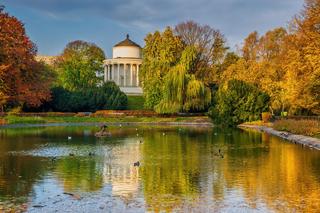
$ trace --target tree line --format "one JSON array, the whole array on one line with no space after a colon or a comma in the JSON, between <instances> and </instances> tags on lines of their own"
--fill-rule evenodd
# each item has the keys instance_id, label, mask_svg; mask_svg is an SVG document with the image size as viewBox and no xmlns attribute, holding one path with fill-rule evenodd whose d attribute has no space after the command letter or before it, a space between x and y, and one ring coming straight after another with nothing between
<instances>
[{"instance_id":1,"label":"tree line","mask_svg":"<svg viewBox=\"0 0 320 213\"><path fill-rule=\"evenodd\" d=\"M0 6L0 111L7 111L14 108L26 111L59 111L66 112L95 111L101 109L125 109L127 105L127 98L125 94L121 92L118 86L112 82L103 83L103 62L105 55L101 48L92 43L83 41L74 41L69 43L58 57L50 65L36 60L37 49L35 44L30 40L25 31L24 26L20 20L4 11L4 7Z\"/></svg>"},{"instance_id":2,"label":"tree line","mask_svg":"<svg viewBox=\"0 0 320 213\"><path fill-rule=\"evenodd\" d=\"M258 119L262 112L267 111L275 115L283 114L300 115L320 115L320 0L306 0L303 10L293 18L288 26L273 29L260 36L256 31L250 33L244 41L243 46L232 52L226 45L226 39L220 31L207 25L203 25L190 21L181 23L174 27L168 27L162 32L157 31L146 36L145 41L145 46L143 50L144 60L142 67L142 78L146 107L155 109L158 113L166 113L198 111L208 111L214 120L233 124Z\"/></svg>"},{"instance_id":3,"label":"tree line","mask_svg":"<svg viewBox=\"0 0 320 213\"><path fill-rule=\"evenodd\" d=\"M275 115L285 114L296 115L320 115L320 0L305 0L304 9L290 21L289 26L272 29L260 36L255 30L245 38L241 47L234 51L227 47L225 36L218 30L208 25L202 25L193 21L183 22L173 27L168 27L161 32L157 31L148 34L145 38L145 45L143 49L143 61L140 73L140 78L144 93L145 103L145 108L152 109L159 113L166 114L181 112L208 112L216 122L224 122L232 124L258 119L261 113L267 111ZM93 43L81 41L70 42L52 66L36 61L36 46L27 36L23 25L19 20L5 12L1 6L0 14L0 104L2 111L16 106L20 106L28 110L42 110L75 111L106 109L124 109L127 103L127 98L114 83L110 82L102 85L104 51Z\"/></svg>"}]
</instances>

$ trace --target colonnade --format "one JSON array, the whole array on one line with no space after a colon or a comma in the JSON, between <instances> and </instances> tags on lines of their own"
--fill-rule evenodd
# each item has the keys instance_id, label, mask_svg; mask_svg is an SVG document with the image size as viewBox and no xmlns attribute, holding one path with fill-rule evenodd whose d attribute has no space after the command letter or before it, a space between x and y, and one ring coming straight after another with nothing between
<instances>
[{"instance_id":1,"label":"colonnade","mask_svg":"<svg viewBox=\"0 0 320 213\"><path fill-rule=\"evenodd\" d=\"M114 81L118 86L125 87L139 87L139 68L141 64L133 63L111 63L109 64L105 64L104 75L104 81Z\"/></svg>"}]
</instances>

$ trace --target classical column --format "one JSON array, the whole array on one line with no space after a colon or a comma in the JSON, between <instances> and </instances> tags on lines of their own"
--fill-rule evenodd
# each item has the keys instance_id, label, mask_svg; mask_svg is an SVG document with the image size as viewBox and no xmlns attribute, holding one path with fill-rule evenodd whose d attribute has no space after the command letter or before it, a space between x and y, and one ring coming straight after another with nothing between
<instances>
[{"instance_id":1,"label":"classical column","mask_svg":"<svg viewBox=\"0 0 320 213\"><path fill-rule=\"evenodd\" d=\"M130 64L130 86L133 86L133 69L132 71L133 64Z\"/></svg>"},{"instance_id":2,"label":"classical column","mask_svg":"<svg viewBox=\"0 0 320 213\"><path fill-rule=\"evenodd\" d=\"M118 68L117 70L118 74L118 80L117 78L118 82L118 86L120 86L120 64L119 63L117 64Z\"/></svg>"},{"instance_id":3,"label":"classical column","mask_svg":"<svg viewBox=\"0 0 320 213\"><path fill-rule=\"evenodd\" d=\"M123 65L124 81L124 88L126 85L126 64Z\"/></svg>"},{"instance_id":4,"label":"classical column","mask_svg":"<svg viewBox=\"0 0 320 213\"><path fill-rule=\"evenodd\" d=\"M139 64L137 64L137 70L136 74L137 84L135 85L139 86Z\"/></svg>"},{"instance_id":5,"label":"classical column","mask_svg":"<svg viewBox=\"0 0 320 213\"><path fill-rule=\"evenodd\" d=\"M110 64L109 67L109 74L108 72L109 76L109 79L112 80L112 72L111 74L112 70L112 66Z\"/></svg>"},{"instance_id":6,"label":"classical column","mask_svg":"<svg viewBox=\"0 0 320 213\"><path fill-rule=\"evenodd\" d=\"M108 76L107 77L108 71L108 65L105 65L104 68L104 82L105 82L109 79L107 78Z\"/></svg>"}]
</instances>

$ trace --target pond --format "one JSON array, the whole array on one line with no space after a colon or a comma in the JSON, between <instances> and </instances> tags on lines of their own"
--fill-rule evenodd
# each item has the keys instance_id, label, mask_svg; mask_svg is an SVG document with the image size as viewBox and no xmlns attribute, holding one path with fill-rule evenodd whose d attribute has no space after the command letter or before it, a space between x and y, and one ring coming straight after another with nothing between
<instances>
[{"instance_id":1,"label":"pond","mask_svg":"<svg viewBox=\"0 0 320 213\"><path fill-rule=\"evenodd\" d=\"M99 129L95 126L73 126L68 127L52 127L6 128L0 129L0 211L57 212L146 212L172 211L179 212L246 212L250 211L275 212L320 212L320 152L287 142L281 139L262 133L237 129L221 129L201 127L190 127L132 126L111 128L112 137L96 139L93 134ZM133 166L139 160L140 166Z\"/></svg>"}]
</instances>

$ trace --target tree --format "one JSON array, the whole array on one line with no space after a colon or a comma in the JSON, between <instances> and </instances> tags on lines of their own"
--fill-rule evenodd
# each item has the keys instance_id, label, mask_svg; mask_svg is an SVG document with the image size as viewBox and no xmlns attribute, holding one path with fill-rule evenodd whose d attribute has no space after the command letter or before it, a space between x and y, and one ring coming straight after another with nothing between
<instances>
[{"instance_id":1,"label":"tree","mask_svg":"<svg viewBox=\"0 0 320 213\"><path fill-rule=\"evenodd\" d=\"M72 91L67 90L62 87L56 87L52 88L52 100L48 103L45 104L46 110L50 110L62 112L80 112L89 111L93 112L97 110L102 110L106 109L110 110L113 109L117 110L122 109L126 109L127 105L127 97L119 88L114 82L106 82L98 87L94 87L82 90Z\"/></svg>"},{"instance_id":2,"label":"tree","mask_svg":"<svg viewBox=\"0 0 320 213\"><path fill-rule=\"evenodd\" d=\"M320 114L319 84L320 68L320 0L306 0L304 9L299 16L296 16L293 20L290 27L291 33L288 37L287 44L288 51L284 60L284 69L286 70L285 81L284 85L288 95L288 99L290 103L290 112L296 114L307 113Z\"/></svg>"},{"instance_id":3,"label":"tree","mask_svg":"<svg viewBox=\"0 0 320 213\"><path fill-rule=\"evenodd\" d=\"M168 26L163 33L157 32L148 34L145 39L145 46L143 49L143 61L141 69L139 74L143 84L142 84L144 93L145 101L145 108L154 108L161 101L162 97L163 85L165 76L173 66L177 64L183 50L184 46L182 42L178 37L174 35L172 29Z\"/></svg>"},{"instance_id":4,"label":"tree","mask_svg":"<svg viewBox=\"0 0 320 213\"><path fill-rule=\"evenodd\" d=\"M196 58L196 49L192 46L190 46L185 48L185 49L182 53L181 59L177 65L171 68L165 77L164 81L163 92L162 91L163 96L159 104L155 108L158 113L176 113L182 111L198 111L205 110L209 105L211 101L211 94L209 89L205 87L204 83L196 79L194 74L190 73L190 71L194 65L194 62Z\"/></svg>"},{"instance_id":5,"label":"tree","mask_svg":"<svg viewBox=\"0 0 320 213\"><path fill-rule=\"evenodd\" d=\"M62 54L56 62L56 66L59 78L58 81L60 85L69 90L74 91L87 88L95 87L97 84L102 82L102 78L103 68L103 60L105 59L105 55L102 49L95 45L95 44L83 41L78 40L68 43Z\"/></svg>"},{"instance_id":6,"label":"tree","mask_svg":"<svg viewBox=\"0 0 320 213\"><path fill-rule=\"evenodd\" d=\"M235 80L231 80L224 85L220 87L215 97L215 105L210 109L209 114L211 116L215 123L232 126L245 122L259 120L262 112L267 111L269 106L269 96L263 92L253 85L247 83L243 81Z\"/></svg>"},{"instance_id":7,"label":"tree","mask_svg":"<svg viewBox=\"0 0 320 213\"><path fill-rule=\"evenodd\" d=\"M5 104L9 104L12 106L20 105L39 106L43 102L50 99L50 92L49 88L52 80L52 73L42 64L35 61L35 56L37 52L35 44L31 42L25 32L23 24L16 18L3 11L3 6L0 9L0 99L1 109Z\"/></svg>"},{"instance_id":8,"label":"tree","mask_svg":"<svg viewBox=\"0 0 320 213\"><path fill-rule=\"evenodd\" d=\"M245 38L244 44L242 50L243 58L247 61L253 60L254 62L257 58L257 52L259 37L258 33L255 31L251 33L250 33L246 39Z\"/></svg>"},{"instance_id":9,"label":"tree","mask_svg":"<svg viewBox=\"0 0 320 213\"><path fill-rule=\"evenodd\" d=\"M220 31L213 28L208 25L201 25L192 21L188 21L178 24L175 28L175 33L179 36L186 46L194 46L197 51L197 57L194 63L194 69L189 71L193 74L195 74L196 78L200 80L205 82L207 85L213 82L216 74L215 71L215 65L222 63L224 57L227 49L229 49L225 45L226 41L223 35Z\"/></svg>"}]
</instances>

